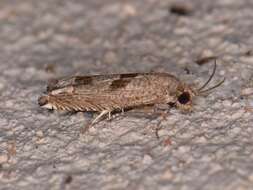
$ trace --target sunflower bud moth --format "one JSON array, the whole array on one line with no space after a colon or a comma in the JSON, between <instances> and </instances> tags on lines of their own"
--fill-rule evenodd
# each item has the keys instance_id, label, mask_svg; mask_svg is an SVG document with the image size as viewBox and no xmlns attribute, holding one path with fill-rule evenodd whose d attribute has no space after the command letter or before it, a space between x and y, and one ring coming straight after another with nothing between
<instances>
[{"instance_id":1,"label":"sunflower bud moth","mask_svg":"<svg viewBox=\"0 0 253 190\"><path fill-rule=\"evenodd\" d=\"M49 82L47 89L46 95L41 96L38 100L38 104L42 107L49 109L72 111L90 111L99 112L99 115L92 121L91 125L99 121L107 113L110 119L111 112L118 111L123 111L127 109L143 106L161 104L165 104L172 105L181 110L187 111L192 109L193 98L203 94L221 85L225 81L223 80L206 90L205 88L214 76L216 69L216 60L215 63L214 68L210 77L201 88L196 89L189 85L181 81L175 76L165 73L140 73L118 74L83 76L75 76Z\"/></svg>"}]
</instances>

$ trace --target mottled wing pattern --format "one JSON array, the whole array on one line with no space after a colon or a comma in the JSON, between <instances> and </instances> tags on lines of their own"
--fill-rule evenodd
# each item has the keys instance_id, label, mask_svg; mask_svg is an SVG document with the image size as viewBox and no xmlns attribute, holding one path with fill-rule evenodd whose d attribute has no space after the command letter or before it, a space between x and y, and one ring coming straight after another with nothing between
<instances>
[{"instance_id":1,"label":"mottled wing pattern","mask_svg":"<svg viewBox=\"0 0 253 190\"><path fill-rule=\"evenodd\" d=\"M56 81L48 85L48 93L47 100L53 109L84 111L93 111L112 110L157 103L166 103L170 97L171 89L176 89L176 85L178 84L178 80L171 75L165 74L144 73L144 74L133 73L131 74L116 74L108 75L86 76L77 76Z\"/></svg>"},{"instance_id":2,"label":"mottled wing pattern","mask_svg":"<svg viewBox=\"0 0 253 190\"><path fill-rule=\"evenodd\" d=\"M129 74L115 74L103 75L83 76L75 76L59 80L55 80L49 81L48 88L47 86L47 91L50 92L54 90L63 88L68 86L72 86L77 88L81 87L87 91L88 92L98 88L98 87L102 87L102 89L100 88L98 89L102 90L111 85L114 81L124 80L130 80L136 77L140 77L139 78L147 74L140 75L137 73L131 73Z\"/></svg>"}]
</instances>

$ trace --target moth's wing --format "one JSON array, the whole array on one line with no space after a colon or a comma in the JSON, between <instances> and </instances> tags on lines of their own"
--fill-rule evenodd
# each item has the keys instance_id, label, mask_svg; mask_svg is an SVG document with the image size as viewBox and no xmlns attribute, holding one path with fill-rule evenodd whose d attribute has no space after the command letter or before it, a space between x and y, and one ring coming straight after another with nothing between
<instances>
[{"instance_id":1,"label":"moth's wing","mask_svg":"<svg viewBox=\"0 0 253 190\"><path fill-rule=\"evenodd\" d=\"M86 111L91 110L97 111L118 109L128 107L152 104L159 101L163 102L165 100L158 100L157 97L163 97L164 89L161 85L157 80L162 75L148 74L137 74L133 73L134 74L104 75L92 76L89 82L85 82L88 77L81 77L79 78L75 77L68 81L64 84L71 84L73 91L67 91L63 90L59 92L55 91L49 95L50 101L57 109L75 110Z\"/></svg>"},{"instance_id":2,"label":"moth's wing","mask_svg":"<svg viewBox=\"0 0 253 190\"><path fill-rule=\"evenodd\" d=\"M94 100L98 106L103 107L108 107L112 109L121 108L151 104L153 104L157 101L163 101L158 97L163 97L161 93L164 93L164 89L160 84L160 86L152 79L155 77L147 74L139 74L134 77L126 75L122 76L119 78L111 80L107 79L108 80L103 80L89 87L87 86L81 85L75 88L74 92L79 95L85 97L89 97L90 100Z\"/></svg>"},{"instance_id":3,"label":"moth's wing","mask_svg":"<svg viewBox=\"0 0 253 190\"><path fill-rule=\"evenodd\" d=\"M117 80L121 78L130 78L128 79L135 77L139 75L138 73L131 73L127 74L117 74L101 75L83 76L74 76L61 79L57 80L58 79L53 79L48 82L47 88L47 92L51 92L51 91L69 86L80 86L80 85L84 86L91 87L95 85L103 84L105 85L115 80Z\"/></svg>"},{"instance_id":4,"label":"moth's wing","mask_svg":"<svg viewBox=\"0 0 253 190\"><path fill-rule=\"evenodd\" d=\"M140 83L144 83L148 82L145 80L143 80L148 74L144 73L140 74L136 73L131 73L129 74L121 74L103 75L99 75L93 78L92 79L89 84L85 83L86 84L82 83L83 78L82 80L80 77L80 80L78 84L74 85L76 94L77 93L84 94L88 93L89 94L98 94L103 95L122 92L123 94L123 90L125 90L129 89L136 90L136 88L142 88L142 84ZM139 85L136 85L136 84L138 80Z\"/></svg>"},{"instance_id":5,"label":"moth's wing","mask_svg":"<svg viewBox=\"0 0 253 190\"><path fill-rule=\"evenodd\" d=\"M68 86L85 85L90 84L92 80L94 77L90 76L73 76L71 77L65 78L57 80L58 79L53 79L48 82L47 88L47 92L50 92L57 89L63 88Z\"/></svg>"},{"instance_id":6,"label":"moth's wing","mask_svg":"<svg viewBox=\"0 0 253 190\"><path fill-rule=\"evenodd\" d=\"M58 94L56 95L50 95L45 97L47 97L47 101L43 106L47 108L61 110L74 111L72 110L79 111L95 111L112 110L116 109L121 108L117 103L112 100L110 96L106 95L86 94L81 94L83 95L77 94Z\"/></svg>"}]
</instances>

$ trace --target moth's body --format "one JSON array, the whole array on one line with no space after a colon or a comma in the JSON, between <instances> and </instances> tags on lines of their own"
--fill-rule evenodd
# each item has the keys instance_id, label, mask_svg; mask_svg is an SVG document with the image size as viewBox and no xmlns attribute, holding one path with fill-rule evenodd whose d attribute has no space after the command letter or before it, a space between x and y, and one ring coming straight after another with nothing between
<instances>
[{"instance_id":1,"label":"moth's body","mask_svg":"<svg viewBox=\"0 0 253 190\"><path fill-rule=\"evenodd\" d=\"M206 90L201 90L209 83L215 72L216 67L216 63L211 76L203 86L197 90L182 82L174 76L166 73L142 73L120 74L103 75L83 76L74 76L69 78L53 81L48 84L47 90L47 94L39 98L38 102L40 106L50 109L73 111L93 111L100 112L100 115L91 123L95 123L101 117L106 114L116 110L123 110L128 108L132 108L149 105L160 104L171 104L182 110L190 110L192 107L192 101L193 97L217 87L225 81L223 80L218 84Z\"/></svg>"},{"instance_id":2,"label":"moth's body","mask_svg":"<svg viewBox=\"0 0 253 190\"><path fill-rule=\"evenodd\" d=\"M39 105L49 109L73 111L93 111L110 113L115 110L120 110L128 108L132 108L141 106L159 104L166 104L171 103L176 104L178 95L186 90L189 91L190 96L194 95L194 92L186 85L181 82L175 77L166 73L134 73L130 74L119 74L105 75L83 76L76 76L65 79L59 80L49 83L47 90L47 95L43 96L39 98Z\"/></svg>"}]
</instances>

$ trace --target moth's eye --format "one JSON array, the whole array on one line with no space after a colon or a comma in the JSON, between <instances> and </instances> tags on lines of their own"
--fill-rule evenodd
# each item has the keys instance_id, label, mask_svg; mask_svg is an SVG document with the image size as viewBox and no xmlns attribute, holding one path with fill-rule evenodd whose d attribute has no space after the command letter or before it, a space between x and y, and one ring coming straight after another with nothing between
<instances>
[{"instance_id":1,"label":"moth's eye","mask_svg":"<svg viewBox=\"0 0 253 190\"><path fill-rule=\"evenodd\" d=\"M184 92L179 96L178 97L178 102L181 104L187 104L190 100L190 96L189 92Z\"/></svg>"}]
</instances>

